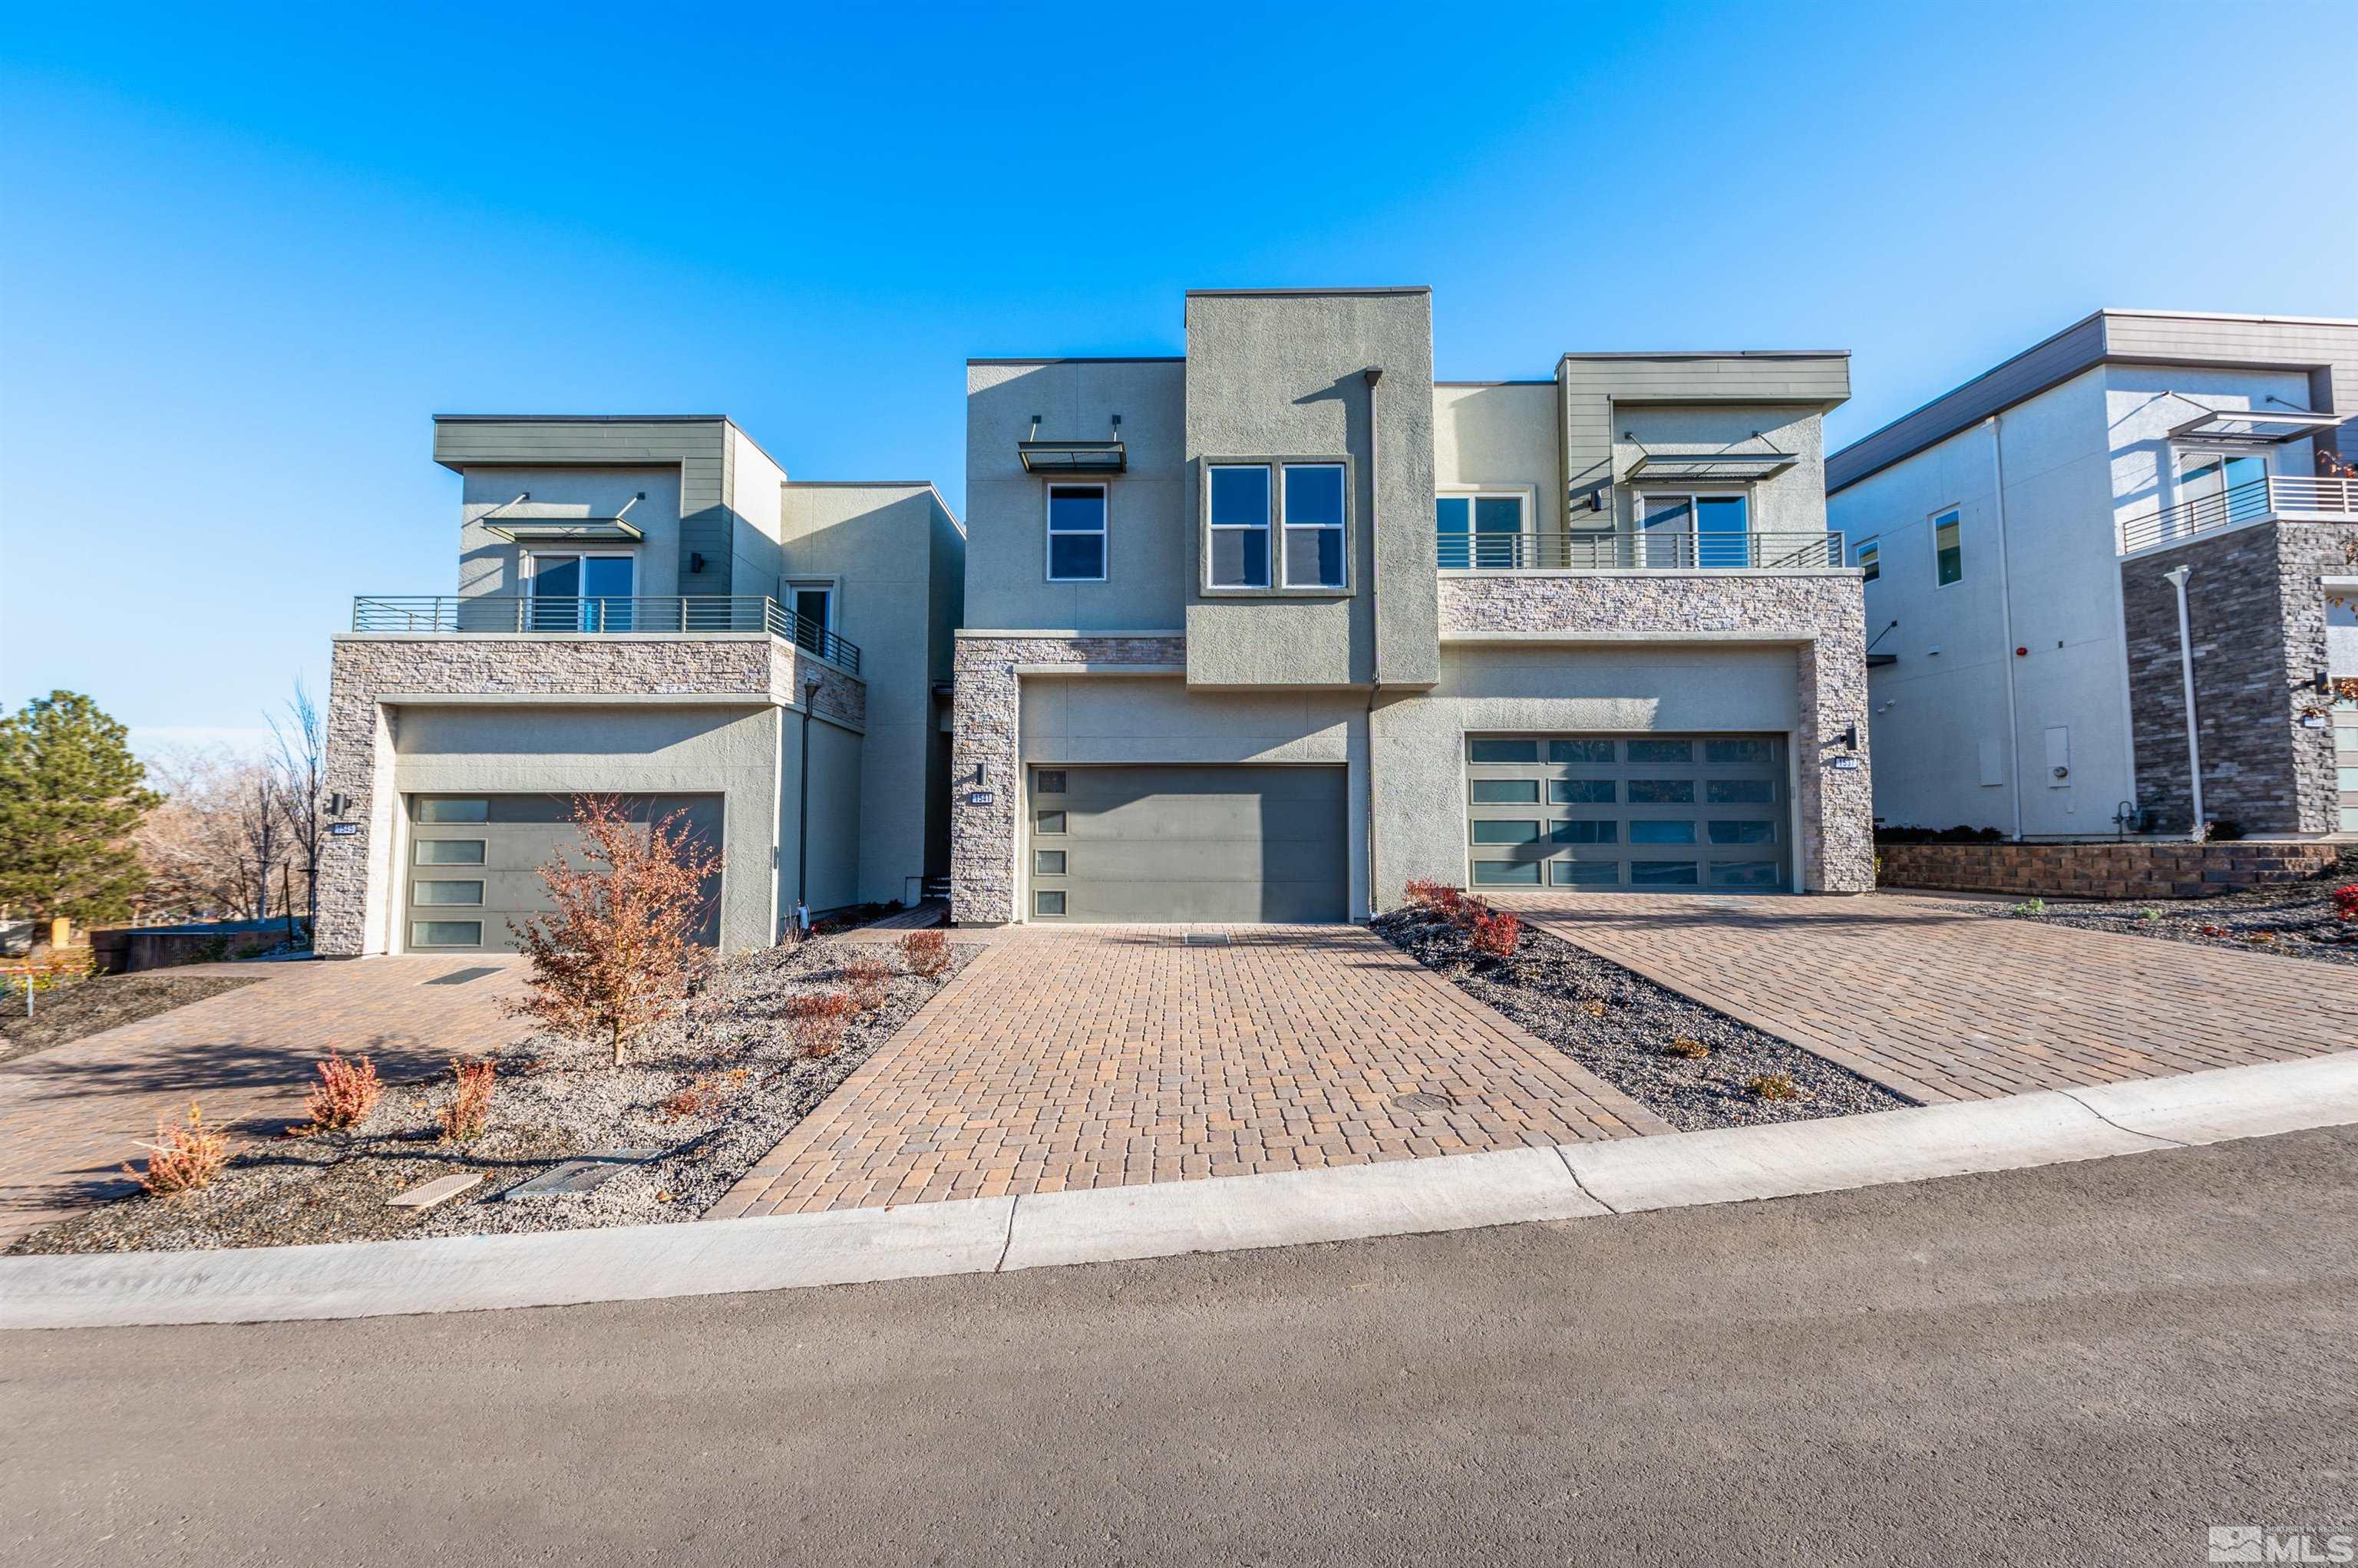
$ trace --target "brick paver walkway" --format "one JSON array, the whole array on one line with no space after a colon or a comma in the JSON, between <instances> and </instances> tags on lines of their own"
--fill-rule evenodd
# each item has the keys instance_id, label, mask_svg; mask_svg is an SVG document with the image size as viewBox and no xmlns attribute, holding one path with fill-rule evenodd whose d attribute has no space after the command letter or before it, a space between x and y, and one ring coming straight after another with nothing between
<instances>
[{"instance_id":1,"label":"brick paver walkway","mask_svg":"<svg viewBox=\"0 0 2358 1568\"><path fill-rule=\"evenodd\" d=\"M2309 1056L2358 1047L2358 968L2003 918L1988 902L1887 894L1849 898L1549 895L1499 897L1545 931L1931 1104Z\"/></svg>"},{"instance_id":2,"label":"brick paver walkway","mask_svg":"<svg viewBox=\"0 0 2358 1568\"><path fill-rule=\"evenodd\" d=\"M726 1195L711 1218L1285 1171L1669 1131L1661 1119L1363 929L1321 927L1233 927L1233 946L1186 946L1174 931L1112 927L995 932L966 969ZM1454 1107L1422 1110L1397 1106L1396 1095L1446 1095Z\"/></svg>"},{"instance_id":3,"label":"brick paver walkway","mask_svg":"<svg viewBox=\"0 0 2358 1568\"><path fill-rule=\"evenodd\" d=\"M272 964L262 982L0 1065L0 1243L128 1189L119 1167L145 1155L139 1142L153 1140L158 1114L178 1117L192 1098L201 1103L210 1124L238 1126L246 1136L270 1136L300 1116L313 1062L333 1048L373 1057L388 1078L429 1071L451 1055L480 1054L529 1032L500 1009L518 989L521 968L514 959L472 957ZM480 967L495 971L463 985L426 984L434 978Z\"/></svg>"}]
</instances>

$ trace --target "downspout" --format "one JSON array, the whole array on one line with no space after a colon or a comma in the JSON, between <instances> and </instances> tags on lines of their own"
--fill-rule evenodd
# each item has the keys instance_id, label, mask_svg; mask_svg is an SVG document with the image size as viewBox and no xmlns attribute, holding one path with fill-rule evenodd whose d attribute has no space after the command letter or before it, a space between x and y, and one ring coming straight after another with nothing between
<instances>
[{"instance_id":1,"label":"downspout","mask_svg":"<svg viewBox=\"0 0 2358 1568\"><path fill-rule=\"evenodd\" d=\"M1376 532L1377 498L1379 492L1378 388L1384 371L1380 365L1370 365L1363 373L1368 391L1368 426L1369 514L1368 519L1369 558L1368 592L1370 610L1370 688L1364 725L1366 730L1364 773L1367 795L1365 831L1367 841L1366 873L1367 916L1372 921L1378 914L1378 871L1373 714L1381 687L1380 661L1381 640L1379 609L1380 558Z\"/></svg>"},{"instance_id":2,"label":"downspout","mask_svg":"<svg viewBox=\"0 0 2358 1568\"><path fill-rule=\"evenodd\" d=\"M2013 821L2012 841L2020 842L2024 837L2019 737L2014 666L2016 643L2012 631L2009 560L2000 416L1993 414L1984 421L1990 430L1995 485L1996 517L1997 524L2008 761Z\"/></svg>"},{"instance_id":3,"label":"downspout","mask_svg":"<svg viewBox=\"0 0 2358 1568\"><path fill-rule=\"evenodd\" d=\"M797 824L797 863L795 913L795 931L797 938L807 933L809 925L806 881L807 871L808 816L810 758L810 729L814 698L821 682L815 676L806 681L803 690L803 709L801 718Z\"/></svg>"},{"instance_id":4,"label":"downspout","mask_svg":"<svg viewBox=\"0 0 2358 1568\"><path fill-rule=\"evenodd\" d=\"M2190 843L2204 840L2205 814L2201 778L2201 764L2187 590L2190 568L2183 564L2162 575L2175 589L2188 746L2192 818L2188 836Z\"/></svg>"}]
</instances>

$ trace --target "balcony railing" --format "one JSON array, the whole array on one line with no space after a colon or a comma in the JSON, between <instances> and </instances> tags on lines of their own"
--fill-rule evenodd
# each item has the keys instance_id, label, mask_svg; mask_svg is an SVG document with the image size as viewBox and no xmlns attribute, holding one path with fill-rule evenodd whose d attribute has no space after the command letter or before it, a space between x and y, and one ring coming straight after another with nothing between
<instances>
[{"instance_id":1,"label":"balcony railing","mask_svg":"<svg viewBox=\"0 0 2358 1568\"><path fill-rule=\"evenodd\" d=\"M2271 475L2195 498L2122 524L2119 551L2127 554L2246 522L2286 514L2306 514L2358 521L2358 479Z\"/></svg>"},{"instance_id":2,"label":"balcony railing","mask_svg":"<svg viewBox=\"0 0 2358 1568\"><path fill-rule=\"evenodd\" d=\"M1437 535L1437 559L1440 569L1489 571L1565 570L1575 571L1823 569L1844 565L1843 535L1831 531L1805 533L1693 533L1657 529L1635 532L1444 533Z\"/></svg>"},{"instance_id":3,"label":"balcony railing","mask_svg":"<svg viewBox=\"0 0 2358 1568\"><path fill-rule=\"evenodd\" d=\"M860 669L859 646L766 596L578 597L488 595L362 597L353 600L352 631L367 633L557 634L692 633L765 631L788 640L853 675Z\"/></svg>"}]
</instances>

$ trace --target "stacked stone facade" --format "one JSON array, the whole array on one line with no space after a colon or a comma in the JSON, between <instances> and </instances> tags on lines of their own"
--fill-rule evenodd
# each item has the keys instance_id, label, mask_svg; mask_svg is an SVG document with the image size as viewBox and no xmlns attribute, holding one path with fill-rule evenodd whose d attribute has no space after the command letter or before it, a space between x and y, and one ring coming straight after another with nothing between
<instances>
[{"instance_id":1,"label":"stacked stone facade","mask_svg":"<svg viewBox=\"0 0 2358 1568\"><path fill-rule=\"evenodd\" d=\"M1803 746L1797 799L1804 885L1814 891L1856 893L1875 886L1872 792L1861 575L1853 569L1785 574L1656 572L1443 576L1439 614L1443 637L1504 632L1596 633L1673 642L1693 634L1790 644L1795 648L1800 742ZM1855 771L1834 765L1844 757L1857 760ZM1855 727L1855 751L1844 738Z\"/></svg>"},{"instance_id":2,"label":"stacked stone facade","mask_svg":"<svg viewBox=\"0 0 2358 1568\"><path fill-rule=\"evenodd\" d=\"M2324 577L2358 575L2353 557L2358 531L2331 524L2272 522L2228 531L2123 561L2121 568L2138 799L2158 832L2189 831L2192 817L2176 593L2163 575L2181 565L2190 568L2187 593L2205 814L2214 821L2232 822L2247 834L2324 834L2337 829L2338 807L2332 731L2300 727L2301 710L2328 701L2312 689L2317 674L2328 668Z\"/></svg>"},{"instance_id":3,"label":"stacked stone facade","mask_svg":"<svg viewBox=\"0 0 2358 1568\"><path fill-rule=\"evenodd\" d=\"M1177 636L961 637L956 646L951 823L953 920L961 925L1000 925L1013 919L1019 819L1024 793L1020 751L1022 668L1048 665L1173 666L1184 664L1184 639Z\"/></svg>"},{"instance_id":4,"label":"stacked stone facade","mask_svg":"<svg viewBox=\"0 0 2358 1568\"><path fill-rule=\"evenodd\" d=\"M536 698L743 696L750 704L799 705L806 680L817 679L811 710L857 728L865 717L864 684L782 638L757 633L606 636L355 633L336 638L326 719L326 785L352 802L342 820L359 825L360 832L322 839L315 951L325 957L356 957L364 951L372 900L391 898L390 880L398 873L386 858L398 803L392 786L399 706L493 697L527 705Z\"/></svg>"},{"instance_id":5,"label":"stacked stone facade","mask_svg":"<svg viewBox=\"0 0 2358 1568\"><path fill-rule=\"evenodd\" d=\"M2331 845L2236 841L2222 843L1958 844L1905 844L1882 846L1880 881L1892 887L2108 899L2175 898L2213 895L2255 886L2297 881L2326 871L2337 862L2339 850Z\"/></svg>"}]
</instances>

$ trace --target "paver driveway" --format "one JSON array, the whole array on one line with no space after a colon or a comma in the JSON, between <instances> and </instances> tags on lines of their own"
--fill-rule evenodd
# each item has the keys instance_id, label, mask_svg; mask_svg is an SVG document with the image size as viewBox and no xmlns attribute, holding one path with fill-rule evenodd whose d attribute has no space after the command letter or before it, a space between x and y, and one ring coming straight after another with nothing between
<instances>
[{"instance_id":1,"label":"paver driveway","mask_svg":"<svg viewBox=\"0 0 2358 1568\"><path fill-rule=\"evenodd\" d=\"M994 932L968 968L710 1211L720 1217L1286 1171L1671 1130L1658 1117L1362 928L1233 927L1233 946L1187 946L1177 929L1110 927ZM1398 1104L1401 1094L1442 1095L1455 1103L1433 1109Z\"/></svg>"},{"instance_id":2,"label":"paver driveway","mask_svg":"<svg viewBox=\"0 0 2358 1568\"><path fill-rule=\"evenodd\" d=\"M140 1141L153 1139L158 1115L179 1116L192 1098L200 1101L209 1122L264 1137L299 1119L313 1062L333 1048L374 1058L387 1078L428 1072L450 1055L481 1054L529 1033L522 1023L503 1015L502 1003L520 988L518 961L469 957L273 964L261 982L0 1065L0 1243L128 1189L119 1166L143 1156ZM425 983L462 970L492 971L462 985Z\"/></svg>"},{"instance_id":3,"label":"paver driveway","mask_svg":"<svg viewBox=\"0 0 2358 1568\"><path fill-rule=\"evenodd\" d=\"M1931 1104L2302 1057L2358 1048L2358 968L2009 919L1985 901L1878 893L1854 898L1527 895L1498 898L1545 931Z\"/></svg>"}]
</instances>

